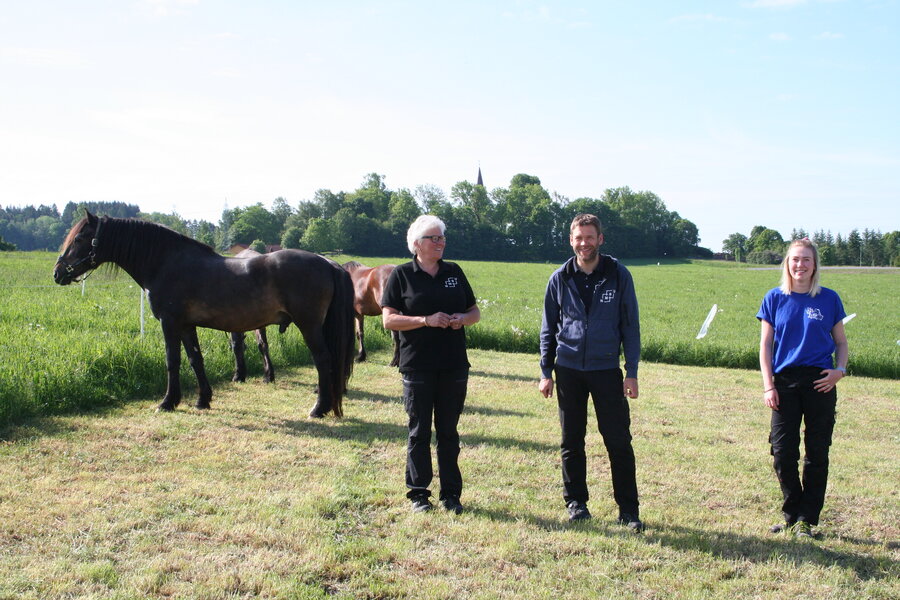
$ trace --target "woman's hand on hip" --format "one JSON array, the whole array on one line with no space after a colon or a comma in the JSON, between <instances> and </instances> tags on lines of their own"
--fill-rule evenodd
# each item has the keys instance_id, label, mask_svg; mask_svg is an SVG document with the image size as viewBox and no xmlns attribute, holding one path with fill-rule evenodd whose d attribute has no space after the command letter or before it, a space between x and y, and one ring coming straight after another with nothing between
<instances>
[{"instance_id":1,"label":"woman's hand on hip","mask_svg":"<svg viewBox=\"0 0 900 600\"><path fill-rule=\"evenodd\" d=\"M836 384L843 376L843 372L836 369L823 369L820 374L825 376L813 382L815 390L821 393L826 393L831 391L835 388Z\"/></svg>"}]
</instances>

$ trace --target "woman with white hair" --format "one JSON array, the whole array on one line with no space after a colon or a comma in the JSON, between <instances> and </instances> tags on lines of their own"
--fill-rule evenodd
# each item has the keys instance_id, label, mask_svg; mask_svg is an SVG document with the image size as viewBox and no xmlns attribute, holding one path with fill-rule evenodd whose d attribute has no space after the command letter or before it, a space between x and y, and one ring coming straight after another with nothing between
<instances>
[{"instance_id":1,"label":"woman with white hair","mask_svg":"<svg viewBox=\"0 0 900 600\"><path fill-rule=\"evenodd\" d=\"M445 223L435 216L423 214L413 222L407 233L408 248L413 256L412 261L398 266L390 276L381 300L384 328L399 332L399 369L403 378L403 399L409 422L406 473L407 497L411 500L413 512L423 512L432 509L429 489L433 476L430 448L432 417L437 441L437 459L440 483L440 500L445 509L457 514L461 513L462 477L458 466L459 442L457 426L465 401L469 368L464 327L477 323L481 317L474 294L462 270L457 264L444 261L442 256L446 246Z\"/></svg>"},{"instance_id":2,"label":"woman with white hair","mask_svg":"<svg viewBox=\"0 0 900 600\"><path fill-rule=\"evenodd\" d=\"M782 264L781 285L769 291L765 296L757 316L761 323L760 360L765 405L772 410L769 440L775 469L783 495L782 511L785 521L772 527L772 532L788 531L800 539L813 537L812 527L818 525L826 490L830 448L836 413L836 385L846 374L848 347L843 324L844 309L838 293L819 285L819 258L815 245L806 238L791 242ZM804 442L805 452L802 480L798 469L801 421L805 424Z\"/></svg>"}]
</instances>

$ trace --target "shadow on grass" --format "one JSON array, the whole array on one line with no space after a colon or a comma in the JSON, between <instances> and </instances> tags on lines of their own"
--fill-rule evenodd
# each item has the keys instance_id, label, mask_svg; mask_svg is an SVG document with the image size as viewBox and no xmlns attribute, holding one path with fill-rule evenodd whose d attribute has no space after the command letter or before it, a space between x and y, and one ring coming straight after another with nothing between
<instances>
[{"instance_id":1,"label":"shadow on grass","mask_svg":"<svg viewBox=\"0 0 900 600\"><path fill-rule=\"evenodd\" d=\"M499 379L509 381L516 381L533 382L537 387L538 377L530 377L518 375L505 374L485 372L485 371L470 370L469 375L472 377L482 377Z\"/></svg>"},{"instance_id":2,"label":"shadow on grass","mask_svg":"<svg viewBox=\"0 0 900 600\"><path fill-rule=\"evenodd\" d=\"M657 526L650 523L646 532L642 534L635 534L609 520L598 518L586 522L570 523L564 520L562 508L559 519L548 519L516 510L500 510L472 507L469 513L496 521L524 522L546 531L567 531L571 529L593 530L600 535L644 540L647 544L659 544L681 552L699 552L724 560L748 561L759 564L769 563L775 560L813 564L827 569L836 566L853 571L860 580L896 580L900 569L900 563L889 556L872 556L866 553L828 548L829 541L837 538L805 542L782 536L768 535L764 537L728 532L710 531L674 525ZM842 541L863 546L882 546L878 542L871 540L857 540L844 537Z\"/></svg>"},{"instance_id":3,"label":"shadow on grass","mask_svg":"<svg viewBox=\"0 0 900 600\"><path fill-rule=\"evenodd\" d=\"M815 564L825 568L836 566L851 570L862 580L896 579L900 563L888 557L875 557L848 551L836 550L826 547L829 541L798 541L787 537L774 535L762 537L725 532L712 532L674 525L672 526L654 527L645 534L648 542L659 543L679 551L703 552L719 558L730 560L746 560L756 563L766 563L775 559Z\"/></svg>"}]
</instances>

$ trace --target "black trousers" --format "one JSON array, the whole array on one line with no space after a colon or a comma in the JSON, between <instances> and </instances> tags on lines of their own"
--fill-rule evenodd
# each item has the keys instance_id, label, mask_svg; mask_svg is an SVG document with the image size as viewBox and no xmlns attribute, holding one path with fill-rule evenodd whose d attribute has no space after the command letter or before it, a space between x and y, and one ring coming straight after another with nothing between
<instances>
[{"instance_id":1,"label":"black trousers","mask_svg":"<svg viewBox=\"0 0 900 600\"><path fill-rule=\"evenodd\" d=\"M567 503L572 500L588 502L589 496L586 480L585 438L587 419L587 401L589 394L593 401L600 432L609 457L614 497L621 514L626 513L639 516L639 507L636 477L635 457L631 442L629 405L623 391L623 375L621 369L594 371L580 371L558 366L555 370L559 415L562 433L561 449L564 498Z\"/></svg>"},{"instance_id":2,"label":"black trousers","mask_svg":"<svg viewBox=\"0 0 900 600\"><path fill-rule=\"evenodd\" d=\"M408 426L409 430L406 471L407 497L412 498L420 495L431 496L429 488L433 478L433 471L430 451L432 418L435 426L437 460L441 490L440 499L461 495L463 484L458 462L460 448L457 427L464 405L467 390L468 368L459 369L404 372L403 377L403 397L406 411L409 417Z\"/></svg>"},{"instance_id":3,"label":"black trousers","mask_svg":"<svg viewBox=\"0 0 900 600\"><path fill-rule=\"evenodd\" d=\"M776 472L784 498L782 509L786 522L792 524L799 519L817 526L824 501L829 465L829 453L835 421L837 396L835 388L826 393L817 392L813 387L813 381L822 378L820 367L796 367L786 369L775 375L774 381L779 397L779 409L772 411L771 426L769 439ZM804 442L805 448L802 479L798 470L801 421L805 424Z\"/></svg>"}]
</instances>

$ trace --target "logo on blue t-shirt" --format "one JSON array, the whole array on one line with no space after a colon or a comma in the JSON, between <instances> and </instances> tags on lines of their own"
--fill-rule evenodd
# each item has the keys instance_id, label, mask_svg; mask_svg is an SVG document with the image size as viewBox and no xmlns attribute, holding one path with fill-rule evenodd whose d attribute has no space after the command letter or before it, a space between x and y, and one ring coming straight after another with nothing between
<instances>
[{"instance_id":1,"label":"logo on blue t-shirt","mask_svg":"<svg viewBox=\"0 0 900 600\"><path fill-rule=\"evenodd\" d=\"M456 277L449 277L444 281L444 286L447 288L453 288L457 287L458 283L458 278Z\"/></svg>"},{"instance_id":2,"label":"logo on blue t-shirt","mask_svg":"<svg viewBox=\"0 0 900 600\"><path fill-rule=\"evenodd\" d=\"M820 322L824 318L822 312L818 308L808 307L805 312L808 319L819 320Z\"/></svg>"}]
</instances>

